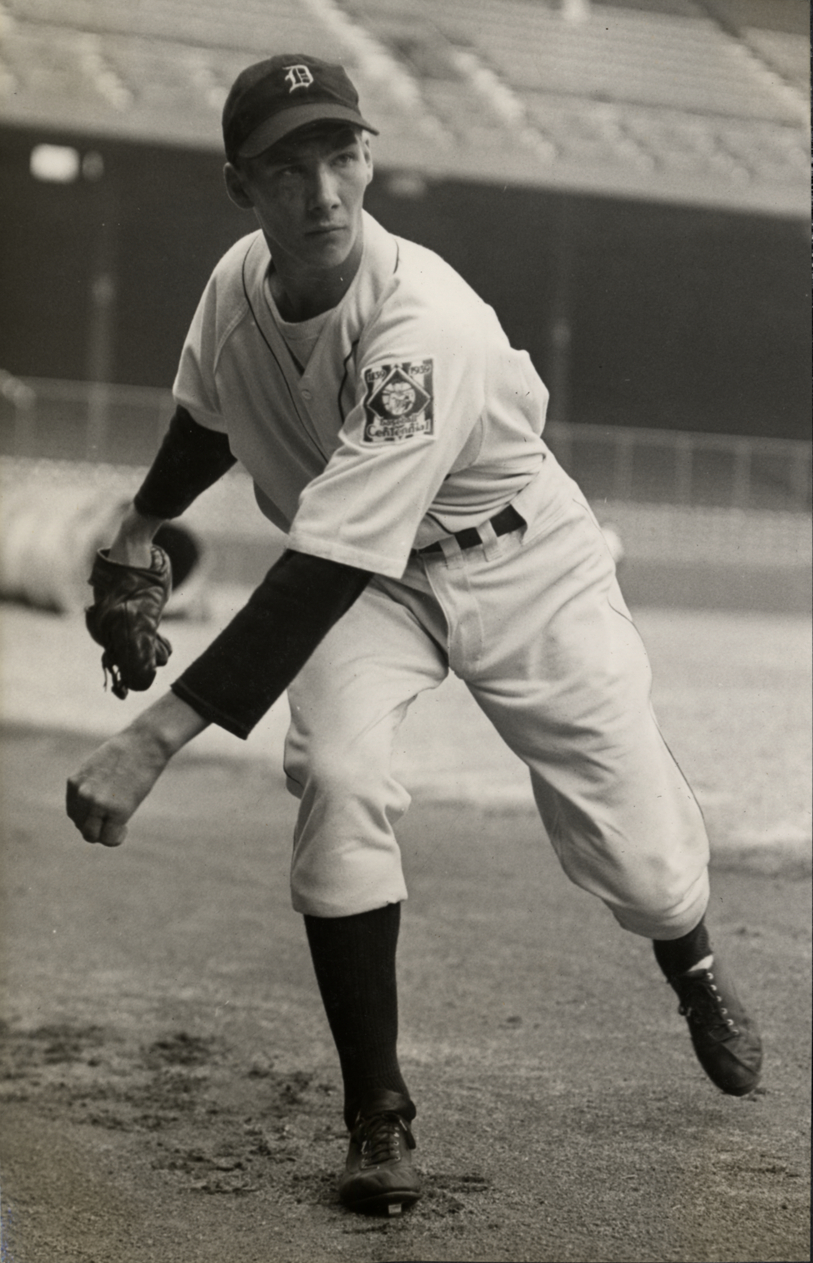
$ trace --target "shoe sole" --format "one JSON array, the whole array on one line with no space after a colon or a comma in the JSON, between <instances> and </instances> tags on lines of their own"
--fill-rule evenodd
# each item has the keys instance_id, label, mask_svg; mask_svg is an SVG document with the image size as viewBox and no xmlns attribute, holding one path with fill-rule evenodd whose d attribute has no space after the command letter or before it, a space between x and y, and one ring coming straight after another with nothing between
<instances>
[{"instance_id":1,"label":"shoe sole","mask_svg":"<svg viewBox=\"0 0 813 1263\"><path fill-rule=\"evenodd\" d=\"M343 1203L348 1210L364 1213L375 1213L379 1212L396 1213L403 1209L407 1209L420 1199L422 1193L411 1190L389 1190L374 1195L368 1198Z\"/></svg>"},{"instance_id":2,"label":"shoe sole","mask_svg":"<svg viewBox=\"0 0 813 1263\"><path fill-rule=\"evenodd\" d=\"M751 1086L726 1087L716 1083L715 1084L724 1094L736 1097L744 1097L750 1095L756 1091L760 1083L759 1077Z\"/></svg>"}]
</instances>

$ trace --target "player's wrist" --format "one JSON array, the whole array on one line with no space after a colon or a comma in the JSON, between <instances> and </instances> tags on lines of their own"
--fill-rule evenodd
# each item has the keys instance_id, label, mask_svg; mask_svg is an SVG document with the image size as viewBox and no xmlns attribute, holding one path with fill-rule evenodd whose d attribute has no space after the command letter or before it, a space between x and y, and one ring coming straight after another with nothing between
<instances>
[{"instance_id":1,"label":"player's wrist","mask_svg":"<svg viewBox=\"0 0 813 1263\"><path fill-rule=\"evenodd\" d=\"M152 562L152 540L164 520L159 517L143 514L131 504L124 515L107 555L111 561L129 565L141 566L149 568Z\"/></svg>"},{"instance_id":2,"label":"player's wrist","mask_svg":"<svg viewBox=\"0 0 813 1263\"><path fill-rule=\"evenodd\" d=\"M137 717L130 726L130 731L157 759L166 762L185 745L208 726L209 722L182 699L170 691Z\"/></svg>"}]
</instances>

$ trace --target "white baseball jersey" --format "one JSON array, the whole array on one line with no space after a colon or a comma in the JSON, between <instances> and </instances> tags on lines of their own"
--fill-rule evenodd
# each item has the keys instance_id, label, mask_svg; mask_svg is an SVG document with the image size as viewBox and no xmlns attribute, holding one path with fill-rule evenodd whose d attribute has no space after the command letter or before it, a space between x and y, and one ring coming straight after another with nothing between
<instances>
[{"instance_id":1,"label":"white baseball jersey","mask_svg":"<svg viewBox=\"0 0 813 1263\"><path fill-rule=\"evenodd\" d=\"M536 499L546 496L545 478L538 478L548 453L541 437L549 395L525 351L513 350L492 309L434 252L390 234L364 212L364 252L356 277L341 302L327 315L303 372L281 334L268 287L269 250L261 231L239 240L218 264L204 292L185 343L174 388L175 399L202 425L228 433L231 449L253 477L260 509L288 535L291 548L395 578L402 576L412 547L423 547L446 534L485 522L527 487Z\"/></svg>"},{"instance_id":2,"label":"white baseball jersey","mask_svg":"<svg viewBox=\"0 0 813 1263\"><path fill-rule=\"evenodd\" d=\"M394 736L412 699L454 670L528 769L541 816L568 876L604 901L623 926L646 937L676 938L696 925L708 901L708 845L698 805L660 735L649 702L648 658L618 589L612 557L578 487L566 476L541 440L548 394L525 353L512 350L493 312L435 253L391 235L365 214L363 262L343 301L323 319L305 323L288 346L268 289L269 250L260 232L238 242L216 268L193 321L175 385L175 397L199 423L228 433L231 449L254 477L259 504L297 550L376 572L368 588L328 634L288 690L292 717L284 761L290 789L301 799L292 864L292 899L297 910L317 916L347 916L404 899L406 889L394 827L410 796L391 771ZM525 527L499 537L489 520L510 501ZM478 525L481 544L462 550L453 532ZM409 555L440 539L440 552Z\"/></svg>"}]
</instances>

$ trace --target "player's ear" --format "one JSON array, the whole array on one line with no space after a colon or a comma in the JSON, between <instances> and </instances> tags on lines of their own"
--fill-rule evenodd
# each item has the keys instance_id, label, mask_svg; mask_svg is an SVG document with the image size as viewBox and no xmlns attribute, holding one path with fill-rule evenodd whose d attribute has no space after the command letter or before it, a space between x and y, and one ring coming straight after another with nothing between
<instances>
[{"instance_id":1,"label":"player's ear","mask_svg":"<svg viewBox=\"0 0 813 1263\"><path fill-rule=\"evenodd\" d=\"M229 197L238 208L248 210L252 209L254 204L249 192L243 175L231 162L227 162L224 167L224 179Z\"/></svg>"},{"instance_id":2,"label":"player's ear","mask_svg":"<svg viewBox=\"0 0 813 1263\"><path fill-rule=\"evenodd\" d=\"M366 184L369 185L373 178L373 162L371 146L369 134L363 132L361 138L361 143L365 161L367 168L367 173Z\"/></svg>"}]
</instances>

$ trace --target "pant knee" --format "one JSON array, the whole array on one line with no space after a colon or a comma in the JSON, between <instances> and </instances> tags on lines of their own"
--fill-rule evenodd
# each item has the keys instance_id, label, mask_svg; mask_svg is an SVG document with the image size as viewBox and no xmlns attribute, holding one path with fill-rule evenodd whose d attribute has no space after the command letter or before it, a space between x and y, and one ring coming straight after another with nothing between
<instances>
[{"instance_id":1,"label":"pant knee","mask_svg":"<svg viewBox=\"0 0 813 1263\"><path fill-rule=\"evenodd\" d=\"M408 808L411 796L391 775L387 760L377 759L371 751L324 742L299 764L287 771L300 804L294 840L291 876L292 903L296 911L327 917L352 915L389 902L401 902L406 896L399 849L392 825Z\"/></svg>"},{"instance_id":2,"label":"pant knee","mask_svg":"<svg viewBox=\"0 0 813 1263\"><path fill-rule=\"evenodd\" d=\"M284 765L287 777L302 790L307 785L320 793L328 795L366 781L369 777L383 775L389 756L374 744L351 739L342 740L340 733L323 731L317 734L305 735L292 729L286 738Z\"/></svg>"},{"instance_id":3,"label":"pant knee","mask_svg":"<svg viewBox=\"0 0 813 1263\"><path fill-rule=\"evenodd\" d=\"M318 743L306 751L286 753L285 770L289 791L302 801L302 810L333 818L348 815L357 823L360 815L380 820L383 816L392 822L406 811L411 801L409 793L392 775L388 753L358 744Z\"/></svg>"}]
</instances>

